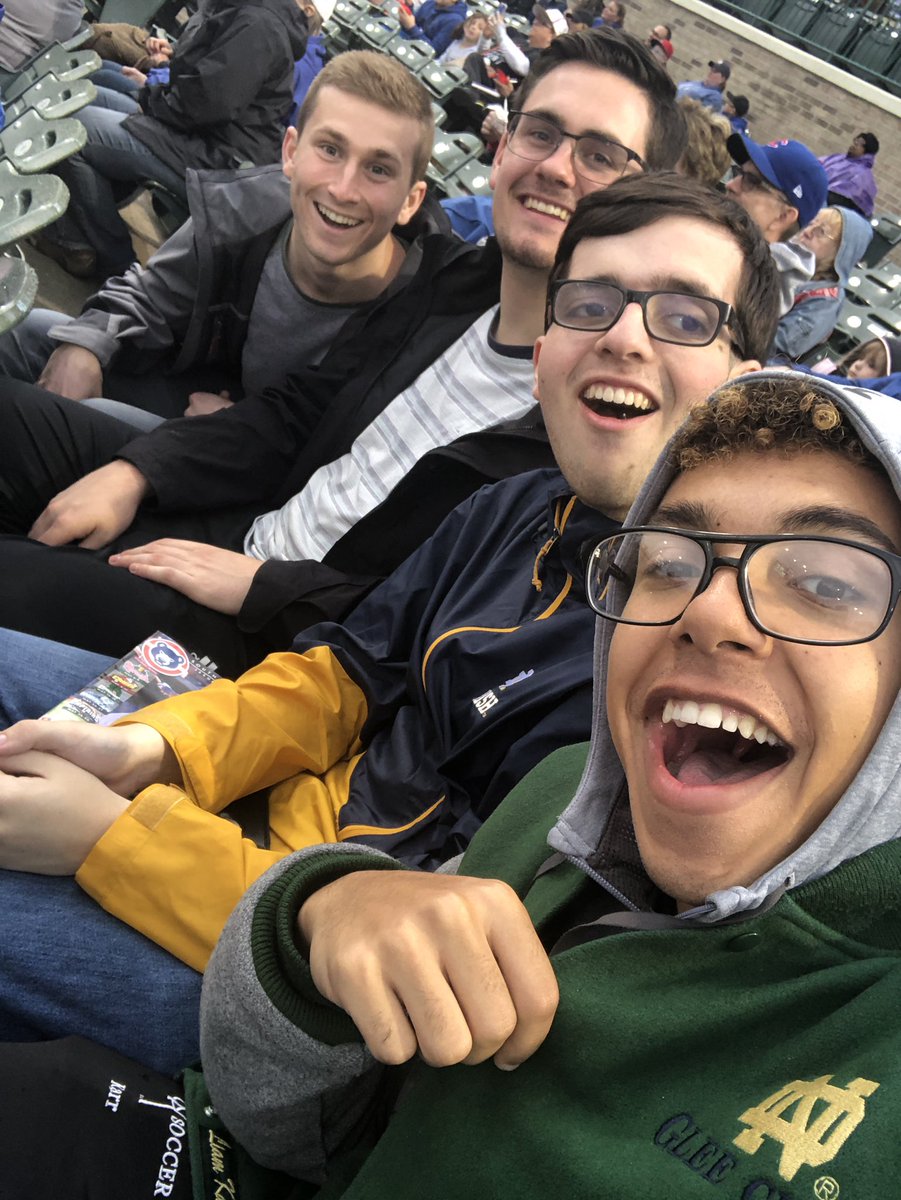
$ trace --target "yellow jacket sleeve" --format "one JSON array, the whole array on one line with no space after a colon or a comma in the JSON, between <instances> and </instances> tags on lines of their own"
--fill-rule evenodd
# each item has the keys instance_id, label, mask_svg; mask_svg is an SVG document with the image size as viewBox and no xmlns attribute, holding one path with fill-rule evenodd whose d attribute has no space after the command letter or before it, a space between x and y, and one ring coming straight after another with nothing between
<instances>
[{"instance_id":1,"label":"yellow jacket sleeve","mask_svg":"<svg viewBox=\"0 0 901 1200\"><path fill-rule=\"evenodd\" d=\"M141 792L92 849L75 877L86 892L105 908L198 970L203 970L228 916L248 887L283 855L305 846L338 839L338 816L360 753L359 735L366 718L366 698L326 647L316 647L303 655L275 654L235 682L220 680L203 690L164 701L125 720L155 727L174 750L182 770L184 787L155 784ZM245 838L237 824L217 814L236 798L268 787L271 848L264 851Z\"/></svg>"},{"instance_id":2,"label":"yellow jacket sleeve","mask_svg":"<svg viewBox=\"0 0 901 1200\"><path fill-rule=\"evenodd\" d=\"M203 689L162 701L122 720L120 724L138 723L154 727L172 748L182 769L183 787L196 806L218 813L235 799L273 785L303 770L319 774L359 749L359 736L367 716L366 697L327 646L318 646L299 656L290 652L273 654L235 681L219 680Z\"/></svg>"}]
</instances>

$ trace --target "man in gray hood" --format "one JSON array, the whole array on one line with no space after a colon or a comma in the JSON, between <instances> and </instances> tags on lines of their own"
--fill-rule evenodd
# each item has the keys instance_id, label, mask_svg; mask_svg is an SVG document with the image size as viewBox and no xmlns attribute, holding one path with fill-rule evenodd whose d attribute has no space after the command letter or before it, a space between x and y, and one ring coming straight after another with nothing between
<instances>
[{"instance_id":1,"label":"man in gray hood","mask_svg":"<svg viewBox=\"0 0 901 1200\"><path fill-rule=\"evenodd\" d=\"M897 762L901 624L892 616L901 588L901 414L894 400L788 373L766 372L718 388L709 407L696 409L649 477L623 529L590 551L587 595L599 613L592 746L560 749L525 778L476 836L455 877L407 872L378 852L347 845L303 851L263 876L233 916L206 975L202 1037L205 1076L220 1119L258 1162L326 1185L322 1195L419 1197L435 1186L450 1196L544 1196L565 1177L571 1195L695 1197L705 1181L742 1200L881 1194L901 1163L895 1131L901 1106L901 1034L896 1020L901 982L901 801ZM397 1065L420 1058L399 1081Z\"/></svg>"}]
</instances>

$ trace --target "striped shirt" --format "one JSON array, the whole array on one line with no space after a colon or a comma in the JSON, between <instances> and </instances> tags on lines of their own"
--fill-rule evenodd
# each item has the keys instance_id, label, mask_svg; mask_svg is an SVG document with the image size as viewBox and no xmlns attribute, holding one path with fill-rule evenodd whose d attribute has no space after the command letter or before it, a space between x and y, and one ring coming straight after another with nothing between
<instances>
[{"instance_id":1,"label":"striped shirt","mask_svg":"<svg viewBox=\"0 0 901 1200\"><path fill-rule=\"evenodd\" d=\"M380 504L419 459L435 447L446 445L463 436L523 415L534 405L531 347L500 347L490 336L498 311L496 307L483 315L443 354L387 406L359 436L347 454L315 471L304 488L281 508L256 518L245 539L245 553L258 559L319 560L360 519Z\"/></svg>"}]
</instances>

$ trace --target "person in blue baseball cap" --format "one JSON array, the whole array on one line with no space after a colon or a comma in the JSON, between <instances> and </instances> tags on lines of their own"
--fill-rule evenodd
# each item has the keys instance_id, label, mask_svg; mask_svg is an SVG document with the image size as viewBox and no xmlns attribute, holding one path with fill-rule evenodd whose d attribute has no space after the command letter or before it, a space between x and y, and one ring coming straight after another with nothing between
<instances>
[{"instance_id":1,"label":"person in blue baseball cap","mask_svg":"<svg viewBox=\"0 0 901 1200\"><path fill-rule=\"evenodd\" d=\"M746 135L734 134L728 138L727 145L735 166L727 189L756 221L769 243L786 240L812 221L821 208L825 207L828 188L826 173L816 156L802 143L792 140L779 140L766 145L758 144Z\"/></svg>"},{"instance_id":2,"label":"person in blue baseball cap","mask_svg":"<svg viewBox=\"0 0 901 1200\"><path fill-rule=\"evenodd\" d=\"M825 205L828 187L825 171L816 156L802 143L792 140L778 140L766 145L756 143L746 135L734 133L727 139L727 147L733 160L732 177L726 185L727 190L755 221L769 244L779 274L780 290L780 316L785 314L793 305L797 289L811 279L816 267L815 257L807 247L789 240L811 221Z\"/></svg>"}]
</instances>

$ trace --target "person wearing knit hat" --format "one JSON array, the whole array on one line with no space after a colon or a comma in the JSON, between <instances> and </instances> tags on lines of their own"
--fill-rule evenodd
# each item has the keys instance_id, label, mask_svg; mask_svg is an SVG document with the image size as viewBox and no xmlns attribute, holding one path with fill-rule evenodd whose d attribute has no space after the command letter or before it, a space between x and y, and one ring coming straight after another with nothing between
<instances>
[{"instance_id":1,"label":"person wearing knit hat","mask_svg":"<svg viewBox=\"0 0 901 1200\"><path fill-rule=\"evenodd\" d=\"M845 154L833 154L819 159L827 175L829 194L829 202L852 208L865 217L871 218L874 212L877 187L873 173L874 159L879 150L879 141L873 133L866 132L857 134Z\"/></svg>"}]
</instances>

